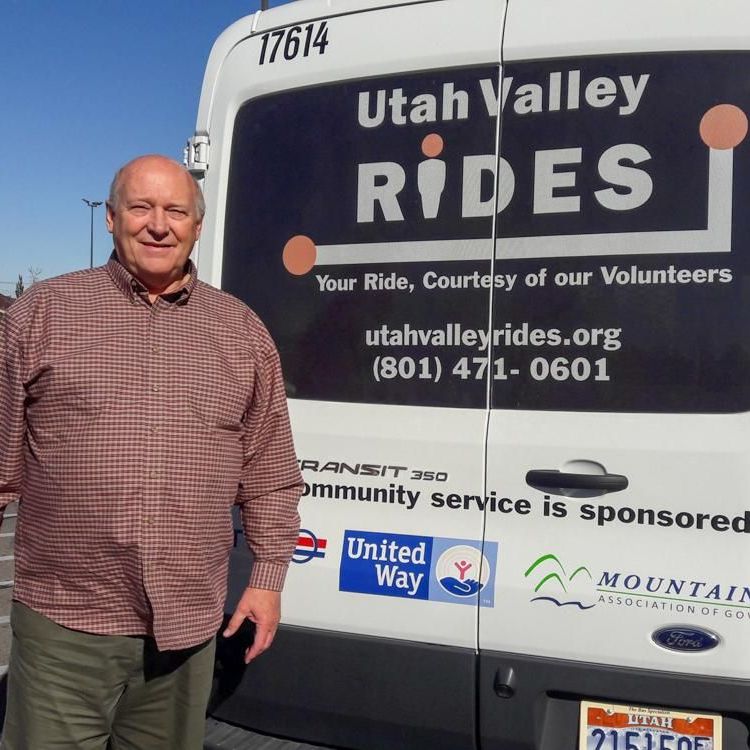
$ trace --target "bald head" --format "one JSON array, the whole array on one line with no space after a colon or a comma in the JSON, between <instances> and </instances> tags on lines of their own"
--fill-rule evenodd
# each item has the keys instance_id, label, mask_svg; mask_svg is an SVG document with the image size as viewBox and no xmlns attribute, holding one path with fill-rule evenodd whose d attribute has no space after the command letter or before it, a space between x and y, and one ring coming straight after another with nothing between
<instances>
[{"instance_id":1,"label":"bald head","mask_svg":"<svg viewBox=\"0 0 750 750\"><path fill-rule=\"evenodd\" d=\"M137 157L124 165L116 172L110 186L109 195L107 202L108 207L115 209L120 199L121 188L129 172L141 168L158 168L182 174L189 183L194 196L194 208L197 219L201 221L205 213L205 201L200 187L188 170L180 163L167 157L156 154L152 154Z\"/></svg>"},{"instance_id":2,"label":"bald head","mask_svg":"<svg viewBox=\"0 0 750 750\"><path fill-rule=\"evenodd\" d=\"M189 257L202 229L203 202L200 190L192 177L181 164L162 156L150 155L137 158L120 169L113 180L110 198L107 203L106 220L108 229L113 235L116 254L121 264L144 285L153 302L157 296L179 290L190 278Z\"/></svg>"}]
</instances>

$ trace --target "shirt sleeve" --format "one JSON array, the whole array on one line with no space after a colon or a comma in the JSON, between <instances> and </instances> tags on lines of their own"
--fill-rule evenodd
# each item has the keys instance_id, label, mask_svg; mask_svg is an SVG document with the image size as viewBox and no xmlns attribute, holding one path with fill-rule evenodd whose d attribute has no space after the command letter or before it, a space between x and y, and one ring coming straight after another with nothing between
<instances>
[{"instance_id":1,"label":"shirt sleeve","mask_svg":"<svg viewBox=\"0 0 750 750\"><path fill-rule=\"evenodd\" d=\"M251 405L245 417L243 470L236 502L240 505L243 530L254 559L249 585L256 588L281 590L298 537L300 521L297 508L303 485L295 454L278 352L274 349L259 363Z\"/></svg>"},{"instance_id":2,"label":"shirt sleeve","mask_svg":"<svg viewBox=\"0 0 750 750\"><path fill-rule=\"evenodd\" d=\"M25 414L25 393L22 374L22 347L20 338L20 328L9 311L4 318L0 320L0 513L8 504L19 500L23 476L23 449L26 429Z\"/></svg>"}]
</instances>

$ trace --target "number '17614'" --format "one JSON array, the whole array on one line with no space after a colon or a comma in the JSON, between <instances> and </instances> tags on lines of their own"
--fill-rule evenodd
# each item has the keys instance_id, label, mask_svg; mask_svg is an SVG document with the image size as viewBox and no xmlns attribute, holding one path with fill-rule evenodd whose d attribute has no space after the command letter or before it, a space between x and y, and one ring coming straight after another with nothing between
<instances>
[{"instance_id":1,"label":"number '17614'","mask_svg":"<svg viewBox=\"0 0 750 750\"><path fill-rule=\"evenodd\" d=\"M259 57L259 65L268 64L284 60L289 61L299 56L307 57L315 53L323 55L328 45L328 29L326 20L301 26L293 26L268 32L261 36L261 47Z\"/></svg>"}]
</instances>

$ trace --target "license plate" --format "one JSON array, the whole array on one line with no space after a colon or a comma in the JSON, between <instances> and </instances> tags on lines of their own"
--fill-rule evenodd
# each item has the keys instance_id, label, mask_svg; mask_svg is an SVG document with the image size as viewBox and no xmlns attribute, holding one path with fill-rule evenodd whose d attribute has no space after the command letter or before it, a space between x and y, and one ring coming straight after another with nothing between
<instances>
[{"instance_id":1,"label":"license plate","mask_svg":"<svg viewBox=\"0 0 750 750\"><path fill-rule=\"evenodd\" d=\"M722 717L718 715L693 713L662 709L581 701L580 713L579 750L722 750Z\"/></svg>"}]
</instances>

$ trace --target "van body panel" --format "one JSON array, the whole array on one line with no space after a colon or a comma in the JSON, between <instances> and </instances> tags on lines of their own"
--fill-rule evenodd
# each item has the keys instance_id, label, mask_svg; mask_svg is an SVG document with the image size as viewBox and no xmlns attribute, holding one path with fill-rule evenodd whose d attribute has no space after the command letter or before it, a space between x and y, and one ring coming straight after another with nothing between
<instances>
[{"instance_id":1,"label":"van body panel","mask_svg":"<svg viewBox=\"0 0 750 750\"><path fill-rule=\"evenodd\" d=\"M219 38L208 62L196 132L208 138L209 156L203 182L208 208L198 258L199 276L246 301L268 326L281 354L297 451L305 484L300 506L302 529L285 588L282 626L273 650L242 672L228 643L221 648L214 716L266 733L357 749L552 750L575 747L581 700L723 714L724 750L747 748L750 633L748 415L750 396L749 305L747 123L750 95L740 72L750 59L738 1L717 9L666 0L643 2L453 0L383 3L305 0L240 20ZM232 556L228 613L245 585L253 560L239 537Z\"/></svg>"},{"instance_id":2,"label":"van body panel","mask_svg":"<svg viewBox=\"0 0 750 750\"><path fill-rule=\"evenodd\" d=\"M698 711L723 714L723 747L727 750L744 750L749 739L745 718L749 687L747 681L679 675L644 669L614 668L594 662L571 662L513 654L488 651L481 653L478 692L480 707L479 747L485 750L567 750L578 746L580 699L606 700L634 705L662 705L663 696L669 694L676 704ZM509 695L498 690L510 674L513 678L513 688Z\"/></svg>"},{"instance_id":3,"label":"van body panel","mask_svg":"<svg viewBox=\"0 0 750 750\"><path fill-rule=\"evenodd\" d=\"M688 11L684 2L677 0L661 0L657 3L646 0L611 0L605 6L593 0L576 0L572 3L558 3L553 0L532 0L509 3L507 20L508 30L503 47L503 57L506 62L578 55L680 51L685 50L741 50L747 48L747 37L744 24L735 22L743 17L746 7L742 0L725 0L716 13L709 6L691 5Z\"/></svg>"},{"instance_id":4,"label":"van body panel","mask_svg":"<svg viewBox=\"0 0 750 750\"><path fill-rule=\"evenodd\" d=\"M460 384L409 345L423 336L440 338L445 346L460 345L461 336L483 337L490 314L490 288L457 289L448 295L424 285L424 273L489 271L493 254L493 217L485 214L472 220L471 257L454 263L448 211L465 197L460 168L467 152L494 163L497 151L497 104L490 90L498 81L503 2L480 0L467 15L461 2L446 0L381 7L343 2L323 17L320 3L302 4L291 28L278 13L261 14L252 35L233 29L220 62L212 55L214 75L205 129L210 139L210 162L203 184L209 209L201 240L199 272L203 278L247 301L269 327L282 357L296 447L306 487L300 505L302 532L285 587L282 630L272 651L240 677L221 667L214 716L241 724L250 705L256 730L328 744L456 750L475 747L477 609L493 605L496 544L484 549L482 515L445 512L424 524L435 494L446 496L455 485L472 498L482 498L488 389L486 376ZM251 560L239 541L233 554L228 611L246 579ZM304 39L309 26L310 55L282 61L291 33ZM484 571L483 594L461 578L483 555L494 568ZM423 267L418 257L437 237L448 257ZM290 665L303 663L317 679L286 684ZM493 189L486 176L472 188L476 205ZM299 237L314 248L316 262L310 267L299 253ZM380 264L371 269L361 253L377 256ZM404 266L403 251L416 258Z\"/></svg>"},{"instance_id":5,"label":"van body panel","mask_svg":"<svg viewBox=\"0 0 750 750\"><path fill-rule=\"evenodd\" d=\"M235 725L251 726L256 731L280 737L303 737L307 743L378 750L386 747L403 750L471 750L475 745L475 667L472 655L461 649L422 643L329 632L281 625L274 644L273 658L254 661L243 673L240 644L220 643L217 649L218 680L212 716Z\"/></svg>"},{"instance_id":6,"label":"van body panel","mask_svg":"<svg viewBox=\"0 0 750 750\"><path fill-rule=\"evenodd\" d=\"M747 230L745 205L750 184L745 166L748 100L746 85L732 74L750 61L747 51L722 51L736 25L730 16L708 17L697 38L687 32L696 16L676 13L672 3L601 6L585 2L565 5L566 20L548 3L511 4L505 29L501 156L514 176L514 194L499 218L496 267L513 270L528 281L513 294L493 298L493 327L502 334L492 356L503 368L494 379L487 454L488 489L531 500L529 514L488 514L486 531L504 549L498 582L509 609L480 612L480 649L731 678L750 677L747 569L750 563L746 488L750 485L747 375ZM616 492L535 486L528 473L541 470L625 478L628 485ZM718 637L718 647L697 653L664 649L652 636L661 628L680 625L700 628ZM723 112L737 119L737 133L723 143L713 139L710 123ZM679 53L658 45L658 54L641 52L644 46L679 32L686 23ZM559 25L532 26L527 12L549 11ZM607 166L610 154L617 162L618 177ZM659 701L670 706L678 700L665 693ZM585 27L572 28L570 19L584 19ZM514 60L524 50L533 60Z\"/></svg>"},{"instance_id":7,"label":"van body panel","mask_svg":"<svg viewBox=\"0 0 750 750\"><path fill-rule=\"evenodd\" d=\"M285 585L285 621L304 626L340 631L344 622L346 632L476 648L476 609L472 606L441 606L440 617L433 617L435 592L429 593L427 579L419 581L420 591L378 586L378 579L356 578L368 575L371 564L384 575L398 566L420 576L421 541L417 541L412 558L401 564L383 560L357 563L365 554L358 540L390 542L395 528L399 535L421 540L426 532L419 511L428 501L429 482L410 479L418 471L430 471L449 466L479 491L478 483L470 479L481 473L481 440L484 413L467 410L440 410L410 407L380 407L377 418L362 405L317 403L313 406L301 401L293 404L292 417L296 445L305 477L303 528L309 533L325 539L325 556L308 561L301 547ZM442 522L436 521L427 536L434 538L481 540L481 518L468 516L460 521L449 516ZM367 489L374 483L371 476L347 473L348 467L357 468L386 473L379 483L384 492L377 496ZM310 601L328 602L331 590L342 589L336 607L310 607ZM344 425L367 425L366 435L350 428L345 436L341 434ZM425 463L421 449L430 435L430 463ZM362 465L360 457L379 456L379 464ZM393 433L394 420L402 426L397 436ZM415 584L416 578L408 577L404 585ZM430 621L429 634L425 633L424 621Z\"/></svg>"},{"instance_id":8,"label":"van body panel","mask_svg":"<svg viewBox=\"0 0 750 750\"><path fill-rule=\"evenodd\" d=\"M337 16L391 9L398 6L417 5L421 3L442 2L442 0L397 0L393 3L388 0L305 0L293 4L282 4L274 7L272 13L260 11L257 18L256 31L262 31L320 18L332 18Z\"/></svg>"},{"instance_id":9,"label":"van body panel","mask_svg":"<svg viewBox=\"0 0 750 750\"><path fill-rule=\"evenodd\" d=\"M480 613L480 649L675 672L747 679L750 642L746 605L747 536L742 532L717 532L710 527L686 529L676 527L678 513L686 524L702 514L745 520L742 489L748 485L748 415L721 415L722 430L715 434L716 415L663 415L644 431L642 415L587 414L497 411L492 416L488 474L499 495L529 498L535 511L527 516L506 515L487 518L487 535L499 539L503 553L498 584L505 607ZM531 488L524 479L528 470L543 468L563 471L568 463L584 460L601 465L607 472L628 477L629 487L618 493L577 498ZM718 634L720 646L700 653L670 651L653 642L651 635L666 625L694 625ZM651 524L652 511L660 512L667 525ZM717 494L717 477L727 490ZM672 705L669 695L660 699Z\"/></svg>"}]
</instances>

